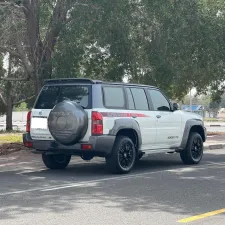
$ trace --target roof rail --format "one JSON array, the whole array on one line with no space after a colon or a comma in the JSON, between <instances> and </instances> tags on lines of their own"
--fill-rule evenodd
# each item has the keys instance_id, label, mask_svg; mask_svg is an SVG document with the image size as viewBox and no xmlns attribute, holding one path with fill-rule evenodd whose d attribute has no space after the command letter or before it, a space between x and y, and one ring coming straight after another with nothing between
<instances>
[{"instance_id":1,"label":"roof rail","mask_svg":"<svg viewBox=\"0 0 225 225\"><path fill-rule=\"evenodd\" d=\"M152 87L156 88L153 86L141 84L136 84L120 82L104 81L98 80L94 80L86 78L60 78L58 79L53 79L45 80L44 82L45 86L47 84L70 84L74 83L87 84L100 84L117 85L131 86L148 87Z\"/></svg>"},{"instance_id":2,"label":"roof rail","mask_svg":"<svg viewBox=\"0 0 225 225\"><path fill-rule=\"evenodd\" d=\"M84 78L61 78L57 79L49 79L44 81L44 84L55 84L62 83L64 84L69 83L67 84L72 83L84 83L88 84L86 83L92 84L96 83L95 81L90 79Z\"/></svg>"}]
</instances>

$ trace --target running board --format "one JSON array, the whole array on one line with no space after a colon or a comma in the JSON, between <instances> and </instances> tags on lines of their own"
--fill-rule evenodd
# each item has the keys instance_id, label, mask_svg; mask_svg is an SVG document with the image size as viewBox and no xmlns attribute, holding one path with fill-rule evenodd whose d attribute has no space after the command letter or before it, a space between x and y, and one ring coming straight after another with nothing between
<instances>
[{"instance_id":1,"label":"running board","mask_svg":"<svg viewBox=\"0 0 225 225\"><path fill-rule=\"evenodd\" d=\"M145 155L156 154L157 153L161 153L172 154L177 153L175 149L174 150L168 149L158 149L156 150L142 150L143 153L145 153Z\"/></svg>"}]
</instances>

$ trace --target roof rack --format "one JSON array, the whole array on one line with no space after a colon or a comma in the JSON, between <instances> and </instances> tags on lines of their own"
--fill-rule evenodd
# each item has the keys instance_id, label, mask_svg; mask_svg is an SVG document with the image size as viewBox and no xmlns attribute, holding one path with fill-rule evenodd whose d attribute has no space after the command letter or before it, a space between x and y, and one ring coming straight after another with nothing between
<instances>
[{"instance_id":1,"label":"roof rack","mask_svg":"<svg viewBox=\"0 0 225 225\"><path fill-rule=\"evenodd\" d=\"M86 83L93 84L97 82L95 81L90 79L82 78L61 78L57 79L49 79L44 81L44 84L55 84L62 83L64 84L69 83L67 84L72 83L84 83L88 84Z\"/></svg>"},{"instance_id":2,"label":"roof rack","mask_svg":"<svg viewBox=\"0 0 225 225\"><path fill-rule=\"evenodd\" d=\"M146 87L150 87L155 88L154 86L142 84L129 83L121 82L110 82L104 81L106 82L102 81L101 83L103 84L116 85L132 86Z\"/></svg>"},{"instance_id":3,"label":"roof rack","mask_svg":"<svg viewBox=\"0 0 225 225\"><path fill-rule=\"evenodd\" d=\"M91 84L100 84L117 85L131 86L148 87L155 87L153 86L141 84L136 84L120 82L104 81L98 80L94 80L86 78L60 78L58 79L53 79L45 80L44 84L70 84L74 83Z\"/></svg>"}]
</instances>

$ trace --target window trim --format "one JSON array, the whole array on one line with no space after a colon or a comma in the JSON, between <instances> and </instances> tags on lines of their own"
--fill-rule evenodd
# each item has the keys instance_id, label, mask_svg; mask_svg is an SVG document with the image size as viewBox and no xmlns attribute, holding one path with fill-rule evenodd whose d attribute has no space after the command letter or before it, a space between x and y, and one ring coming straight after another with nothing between
<instances>
[{"instance_id":1,"label":"window trim","mask_svg":"<svg viewBox=\"0 0 225 225\"><path fill-rule=\"evenodd\" d=\"M102 94L103 104L104 108L109 109L126 109L127 103L126 94L124 88L124 86L122 85L116 85L118 86L112 85L102 85L101 90L102 88ZM104 88L108 88L106 87L115 88L121 88L123 92L124 104L122 107L118 107L112 106L113 107L106 106L105 101L105 93Z\"/></svg>"},{"instance_id":2,"label":"window trim","mask_svg":"<svg viewBox=\"0 0 225 225\"><path fill-rule=\"evenodd\" d=\"M159 89L155 88L147 88L147 93L151 102L152 107L152 111L159 112L172 112L172 109L171 104L168 97L166 96L164 92ZM149 91L151 91L152 90L160 92L163 96L164 96L168 103L170 108L171 109L167 111L161 110L156 110L155 111L154 106L151 95L150 95Z\"/></svg>"},{"instance_id":3,"label":"window trim","mask_svg":"<svg viewBox=\"0 0 225 225\"><path fill-rule=\"evenodd\" d=\"M153 103L148 91L149 88L147 88L149 87L145 88L145 91L147 98L149 106L149 111L154 111L154 108Z\"/></svg>"},{"instance_id":4,"label":"window trim","mask_svg":"<svg viewBox=\"0 0 225 225\"><path fill-rule=\"evenodd\" d=\"M130 87L124 87L125 92L126 96L126 100L127 104L126 109L128 110L132 110L132 111L136 110L135 104L132 92L131 93ZM127 89L129 89L133 102L134 106L134 109L129 109L129 100L128 96Z\"/></svg>"},{"instance_id":5,"label":"window trim","mask_svg":"<svg viewBox=\"0 0 225 225\"><path fill-rule=\"evenodd\" d=\"M127 88L130 89L130 90L133 100L135 108L135 109L129 109L128 104L128 98L126 90L125 91L125 93L127 97L127 110L134 111L144 111L148 112L146 111L151 111L150 108L151 110L151 105L149 103L148 96L146 92L146 88L145 87L133 86L125 86L125 89ZM148 110L138 109L137 110L136 107L133 94L131 90L133 88L138 89L142 89L144 92L146 97L148 108Z\"/></svg>"}]
</instances>

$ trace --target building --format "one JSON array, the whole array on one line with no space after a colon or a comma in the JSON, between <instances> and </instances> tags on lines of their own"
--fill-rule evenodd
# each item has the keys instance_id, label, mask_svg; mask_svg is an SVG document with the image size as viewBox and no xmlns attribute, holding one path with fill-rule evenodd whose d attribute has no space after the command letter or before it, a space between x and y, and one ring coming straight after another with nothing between
<instances>
[{"instance_id":1,"label":"building","mask_svg":"<svg viewBox=\"0 0 225 225\"><path fill-rule=\"evenodd\" d=\"M221 108L218 112L217 118L218 117L220 119L225 119L225 108Z\"/></svg>"}]
</instances>

